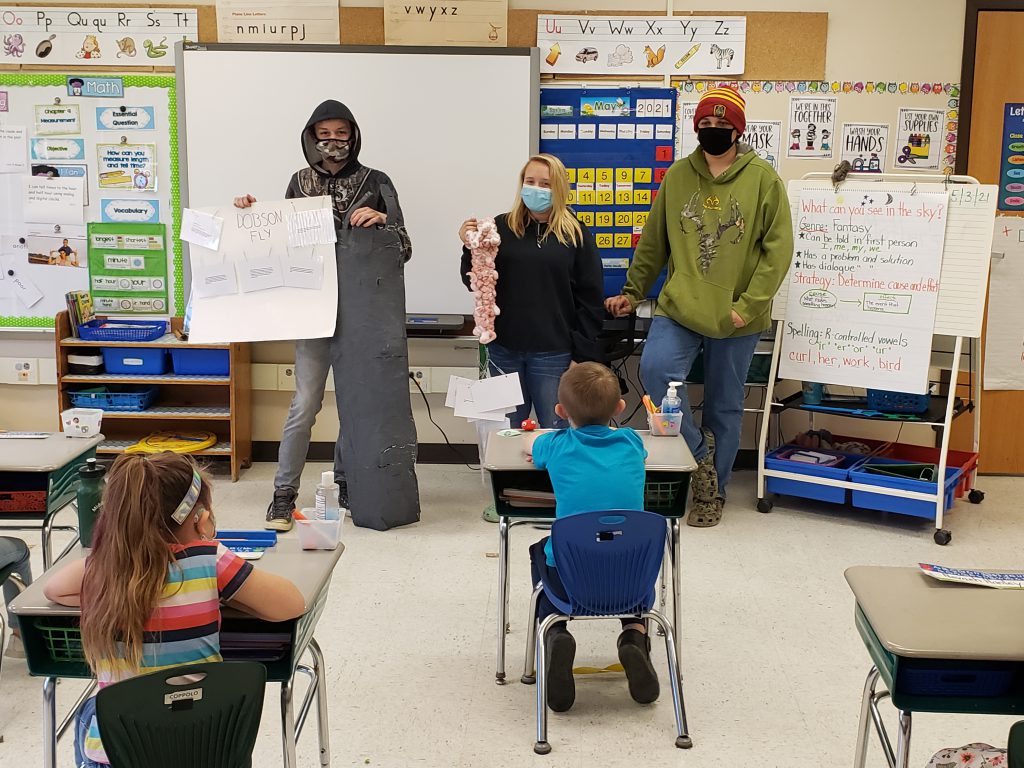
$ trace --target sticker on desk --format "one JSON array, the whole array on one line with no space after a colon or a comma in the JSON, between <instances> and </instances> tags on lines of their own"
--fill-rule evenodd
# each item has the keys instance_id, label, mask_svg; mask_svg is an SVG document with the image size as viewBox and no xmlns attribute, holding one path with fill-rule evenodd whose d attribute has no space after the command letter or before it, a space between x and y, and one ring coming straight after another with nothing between
<instances>
[{"instance_id":1,"label":"sticker on desk","mask_svg":"<svg viewBox=\"0 0 1024 768\"><path fill-rule=\"evenodd\" d=\"M1002 589L1024 589L1024 573L1018 572L996 572L967 569L947 568L937 564L919 563L920 570L927 575L938 580L943 581Z\"/></svg>"}]
</instances>

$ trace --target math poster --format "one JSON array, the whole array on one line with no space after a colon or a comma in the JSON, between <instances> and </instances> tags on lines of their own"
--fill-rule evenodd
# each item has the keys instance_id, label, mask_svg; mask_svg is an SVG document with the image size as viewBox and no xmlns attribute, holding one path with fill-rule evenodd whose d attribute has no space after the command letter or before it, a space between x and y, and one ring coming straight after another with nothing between
<instances>
[{"instance_id":1,"label":"math poster","mask_svg":"<svg viewBox=\"0 0 1024 768\"><path fill-rule=\"evenodd\" d=\"M791 379L921 394L926 393L947 218L948 192L839 191L804 189L799 200L794 259L790 272L779 376Z\"/></svg>"},{"instance_id":2,"label":"math poster","mask_svg":"<svg viewBox=\"0 0 1024 768\"><path fill-rule=\"evenodd\" d=\"M702 16L672 17L539 15L537 22L537 43L541 56L541 72L552 74L653 75L703 75L733 79L744 72L747 18Z\"/></svg>"},{"instance_id":3,"label":"math poster","mask_svg":"<svg viewBox=\"0 0 1024 768\"><path fill-rule=\"evenodd\" d=\"M812 158L823 159L832 158L835 139L835 128L837 101L836 97L793 97L790 102L789 134L787 140L787 157L806 159Z\"/></svg>"},{"instance_id":4,"label":"math poster","mask_svg":"<svg viewBox=\"0 0 1024 768\"><path fill-rule=\"evenodd\" d=\"M1021 297L1024 293L1024 218L999 215L995 222L988 301L984 369L984 390L1024 390L1024 326L1020 321Z\"/></svg>"},{"instance_id":5,"label":"math poster","mask_svg":"<svg viewBox=\"0 0 1024 768\"><path fill-rule=\"evenodd\" d=\"M156 154L157 148L155 144L97 144L99 162L97 172L100 190L117 189L124 189L151 192L157 189L156 163Z\"/></svg>"},{"instance_id":6,"label":"math poster","mask_svg":"<svg viewBox=\"0 0 1024 768\"><path fill-rule=\"evenodd\" d=\"M746 128L740 142L748 144L760 157L770 163L774 169L778 170L778 165L781 149L781 121L751 121L746 124Z\"/></svg>"},{"instance_id":7,"label":"math poster","mask_svg":"<svg viewBox=\"0 0 1024 768\"><path fill-rule=\"evenodd\" d=\"M940 168L940 160L943 155L944 141L945 111L941 109L926 109L900 108L897 126L893 170L902 171L936 170Z\"/></svg>"},{"instance_id":8,"label":"math poster","mask_svg":"<svg viewBox=\"0 0 1024 768\"><path fill-rule=\"evenodd\" d=\"M884 123L843 123L840 160L850 162L851 172L883 174L888 151L889 125Z\"/></svg>"}]
</instances>

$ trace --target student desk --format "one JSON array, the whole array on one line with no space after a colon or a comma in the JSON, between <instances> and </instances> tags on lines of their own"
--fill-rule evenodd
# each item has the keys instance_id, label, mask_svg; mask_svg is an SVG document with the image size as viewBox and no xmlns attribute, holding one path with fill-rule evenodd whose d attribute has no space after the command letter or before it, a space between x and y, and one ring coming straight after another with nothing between
<instances>
[{"instance_id":1,"label":"student desk","mask_svg":"<svg viewBox=\"0 0 1024 768\"><path fill-rule=\"evenodd\" d=\"M266 665L268 682L281 683L281 725L285 768L296 768L296 744L315 695L317 706L320 763L325 766L330 764L325 661L313 634L325 603L332 573L344 549L343 545L332 551L302 551L296 534L279 535L278 544L255 563L257 568L289 578L296 584L305 601L305 613L296 619L278 623L267 622L226 606L222 608L222 655L226 661L258 661ZM43 677L44 768L57 768L56 744L74 720L79 707L92 691L93 685L87 687L72 710L58 727L56 717L56 683L58 678L93 678L82 654L79 624L79 609L50 603L43 595L45 585L52 575L72 560L84 556L80 546L45 573L12 603L10 610L19 617L30 674ZM298 719L294 717L293 688L297 671L310 678L310 686L299 708ZM260 652L258 644L269 635L275 636L273 650ZM311 654L312 667L299 663L306 650Z\"/></svg>"},{"instance_id":2,"label":"student desk","mask_svg":"<svg viewBox=\"0 0 1024 768\"><path fill-rule=\"evenodd\" d=\"M855 623L873 662L864 687L854 768L863 768L872 722L890 768L908 768L912 712L1019 715L1024 711L1024 592L942 582L921 573L917 568L859 566L846 569L845 576L856 598ZM899 731L895 753L876 704L888 696L899 711ZM875 691L880 677L887 690Z\"/></svg>"},{"instance_id":3,"label":"student desk","mask_svg":"<svg viewBox=\"0 0 1024 768\"><path fill-rule=\"evenodd\" d=\"M104 438L101 434L88 438L69 437L62 433L55 433L40 439L0 439L0 501L11 492L32 492L45 495L45 509L37 512L14 509L0 510L0 520L21 523L38 520L42 526L42 551L44 568L49 568L53 561L51 549L51 535L54 530L78 533L77 528L72 526L53 526L53 520L58 513L75 500L78 480L78 468L96 455L96 448ZM35 526L20 524L0 525L0 530L36 530ZM74 542L61 555L65 554Z\"/></svg>"},{"instance_id":4,"label":"student desk","mask_svg":"<svg viewBox=\"0 0 1024 768\"><path fill-rule=\"evenodd\" d=\"M514 507L504 497L505 489L540 490L550 492L552 488L548 473L537 469L526 457L522 435L503 436L498 432L488 438L482 467L490 473L499 529L498 600L498 625L496 683L505 685L505 637L508 627L509 534L512 527L520 524L553 522L555 514L554 507ZM696 462L682 437L652 437L648 431L639 431L648 454L646 465L645 507L650 511L664 514L667 522L673 601L673 624L676 634L677 653L681 645L679 570L679 521L684 516L690 473L696 469Z\"/></svg>"}]
</instances>

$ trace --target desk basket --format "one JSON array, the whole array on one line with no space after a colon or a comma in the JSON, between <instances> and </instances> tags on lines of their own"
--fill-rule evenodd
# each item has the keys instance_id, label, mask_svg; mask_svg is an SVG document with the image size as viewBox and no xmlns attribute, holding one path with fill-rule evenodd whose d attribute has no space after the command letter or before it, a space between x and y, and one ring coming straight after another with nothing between
<instances>
[{"instance_id":1,"label":"desk basket","mask_svg":"<svg viewBox=\"0 0 1024 768\"><path fill-rule=\"evenodd\" d=\"M85 662L85 658L80 626L59 626L38 622L35 626L36 630L41 634L43 642L53 661L64 662Z\"/></svg>"}]
</instances>

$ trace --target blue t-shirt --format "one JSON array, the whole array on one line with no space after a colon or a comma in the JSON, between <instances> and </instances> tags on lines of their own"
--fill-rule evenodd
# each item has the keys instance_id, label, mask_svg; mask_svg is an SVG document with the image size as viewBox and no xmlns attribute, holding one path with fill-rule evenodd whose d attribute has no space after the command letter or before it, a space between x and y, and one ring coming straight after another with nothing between
<instances>
[{"instance_id":1,"label":"blue t-shirt","mask_svg":"<svg viewBox=\"0 0 1024 768\"><path fill-rule=\"evenodd\" d=\"M549 472L556 500L556 517L560 518L580 513L609 510L644 510L645 461L647 454L641 437L632 429L612 429L607 426L596 425L561 430L540 435L533 444L532 452L534 465ZM545 545L548 566L555 566L550 540Z\"/></svg>"}]
</instances>

